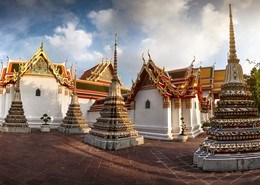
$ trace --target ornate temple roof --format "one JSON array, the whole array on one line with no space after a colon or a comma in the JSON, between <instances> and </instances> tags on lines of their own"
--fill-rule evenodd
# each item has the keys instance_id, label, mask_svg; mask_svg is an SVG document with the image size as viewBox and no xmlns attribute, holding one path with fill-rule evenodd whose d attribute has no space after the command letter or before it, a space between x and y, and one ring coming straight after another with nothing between
<instances>
[{"instance_id":1,"label":"ornate temple roof","mask_svg":"<svg viewBox=\"0 0 260 185\"><path fill-rule=\"evenodd\" d=\"M202 90L203 91L211 91L209 92L214 93L218 94L219 93L221 89L221 85L224 83L225 75L225 71L224 69L218 70L213 69L215 68L214 66L210 66L208 67L202 67L194 69L196 71L200 70L200 82Z\"/></svg>"},{"instance_id":2,"label":"ornate temple roof","mask_svg":"<svg viewBox=\"0 0 260 185\"><path fill-rule=\"evenodd\" d=\"M211 92L215 93L219 93L221 89L222 84L224 83L225 75L225 70L215 70L214 73L213 88L212 86Z\"/></svg>"},{"instance_id":3,"label":"ornate temple roof","mask_svg":"<svg viewBox=\"0 0 260 185\"><path fill-rule=\"evenodd\" d=\"M149 55L149 60L147 64L143 58L144 62L142 67L135 82L133 83L129 97L129 101L133 100L139 90L139 89L156 88L162 96L169 98L169 97L190 98L195 97L196 94L201 91L199 87L200 82L199 81L199 71L194 71L193 66L193 61L190 66L186 68L176 70L166 71L156 66Z\"/></svg>"},{"instance_id":4,"label":"ornate temple roof","mask_svg":"<svg viewBox=\"0 0 260 185\"><path fill-rule=\"evenodd\" d=\"M65 64L56 64L52 63L43 49L43 45L42 42L40 47L34 55L27 61L9 61L7 67L3 67L1 74L0 85L5 85L7 84L16 82L17 78L17 73L20 69L21 75L21 76L28 75L39 75L50 76L54 76L61 85L64 85L70 87L71 85L71 77L70 72L66 70L66 68Z\"/></svg>"},{"instance_id":5,"label":"ornate temple roof","mask_svg":"<svg viewBox=\"0 0 260 185\"><path fill-rule=\"evenodd\" d=\"M113 70L113 63L112 65L111 61L101 61L100 63L88 70L84 71L80 78L79 79L83 80L87 80L97 82L101 82L110 84L112 78Z\"/></svg>"}]
</instances>

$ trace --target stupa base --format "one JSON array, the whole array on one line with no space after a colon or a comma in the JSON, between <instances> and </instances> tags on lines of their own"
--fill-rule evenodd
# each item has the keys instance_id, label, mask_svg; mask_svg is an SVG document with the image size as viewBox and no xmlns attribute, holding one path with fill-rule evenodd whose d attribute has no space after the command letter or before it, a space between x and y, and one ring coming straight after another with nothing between
<instances>
[{"instance_id":1,"label":"stupa base","mask_svg":"<svg viewBox=\"0 0 260 185\"><path fill-rule=\"evenodd\" d=\"M89 133L90 129L89 127L85 128L78 127L72 128L62 127L62 126L58 128L59 132L64 133L72 134L76 134Z\"/></svg>"},{"instance_id":2,"label":"stupa base","mask_svg":"<svg viewBox=\"0 0 260 185\"><path fill-rule=\"evenodd\" d=\"M112 139L106 139L89 134L84 137L84 142L99 148L106 150L116 150L131 147L139 145L144 144L144 140L143 136L138 136L126 138Z\"/></svg>"},{"instance_id":3,"label":"stupa base","mask_svg":"<svg viewBox=\"0 0 260 185\"><path fill-rule=\"evenodd\" d=\"M6 132L17 133L30 133L31 132L31 128L29 127L14 127L2 126L1 129L2 132Z\"/></svg>"},{"instance_id":4,"label":"stupa base","mask_svg":"<svg viewBox=\"0 0 260 185\"><path fill-rule=\"evenodd\" d=\"M260 152L258 153L235 154L212 154L199 149L194 153L193 158L193 163L198 166L197 167L202 169L205 171L221 172L236 171L244 171L248 170L259 169L260 167Z\"/></svg>"}]
</instances>

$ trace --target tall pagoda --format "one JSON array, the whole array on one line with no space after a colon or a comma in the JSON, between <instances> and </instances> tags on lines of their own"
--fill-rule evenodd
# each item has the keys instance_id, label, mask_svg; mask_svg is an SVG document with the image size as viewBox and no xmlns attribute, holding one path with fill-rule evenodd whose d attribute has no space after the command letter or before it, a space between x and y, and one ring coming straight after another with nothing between
<instances>
[{"instance_id":1,"label":"tall pagoda","mask_svg":"<svg viewBox=\"0 0 260 185\"><path fill-rule=\"evenodd\" d=\"M73 71L75 75L74 76L74 86L73 91L71 97L71 102L69 105L66 115L63 120L59 128L59 131L63 133L72 133L77 134L84 133L88 133L90 129L88 126L88 125L83 117L82 111L81 111L76 91L76 73L77 72Z\"/></svg>"},{"instance_id":2,"label":"tall pagoda","mask_svg":"<svg viewBox=\"0 0 260 185\"><path fill-rule=\"evenodd\" d=\"M2 129L3 132L14 132L27 133L31 132L31 128L28 127L28 123L24 113L23 105L21 100L20 85L20 81L21 75L20 71L19 71L16 77L16 79L14 95L13 102L12 100L11 106L3 124Z\"/></svg>"},{"instance_id":3,"label":"tall pagoda","mask_svg":"<svg viewBox=\"0 0 260 185\"><path fill-rule=\"evenodd\" d=\"M212 127L207 132L207 137L201 145L194 155L194 164L206 171L242 171L260 168L260 118L257 118L257 108L255 108L255 103L252 99L252 94L249 90L249 87L246 83L243 77L243 71L236 54L235 39L232 18L231 4L229 6L230 28L230 39L229 44L230 48L229 53L228 63L226 67L226 71L224 83L221 88L220 95L220 99L217 103L217 106L214 111L214 116L211 120Z\"/></svg>"},{"instance_id":4,"label":"tall pagoda","mask_svg":"<svg viewBox=\"0 0 260 185\"><path fill-rule=\"evenodd\" d=\"M85 142L96 147L103 149L111 150L115 150L134 146L139 145L144 143L143 136L139 136L137 131L133 129L134 126L129 117L127 110L125 106L124 100L121 94L121 84L117 72L117 33L115 36L114 65L114 69L112 78L111 83L109 89L109 93L104 102L104 107L100 113L101 117L97 118L97 122L94 123L92 128L89 133L85 136L84 141Z\"/></svg>"}]
</instances>

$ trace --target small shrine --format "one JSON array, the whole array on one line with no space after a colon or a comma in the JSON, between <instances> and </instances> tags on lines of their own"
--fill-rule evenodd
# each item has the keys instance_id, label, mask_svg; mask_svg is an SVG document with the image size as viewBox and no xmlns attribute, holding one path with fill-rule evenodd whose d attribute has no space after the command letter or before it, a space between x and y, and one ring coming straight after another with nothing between
<instances>
[{"instance_id":1,"label":"small shrine","mask_svg":"<svg viewBox=\"0 0 260 185\"><path fill-rule=\"evenodd\" d=\"M230 29L230 47L228 63L226 67L225 79L219 95L220 99L217 103L217 106L214 111L214 116L211 120L212 127L207 132L207 137L198 150L194 153L194 164L206 171L242 171L260 168L260 118L257 118L257 109L255 106L255 102L251 99L252 94L249 90L249 87L244 80L242 68L237 57L236 52L234 31L233 27L231 5L229 5Z\"/></svg>"},{"instance_id":2,"label":"small shrine","mask_svg":"<svg viewBox=\"0 0 260 185\"><path fill-rule=\"evenodd\" d=\"M16 81L15 86L14 97L9 110L2 127L2 131L5 132L14 132L27 133L31 132L31 128L28 127L27 119L26 118L24 114L24 112L23 105L21 99L20 86L20 82L21 74L19 70L18 74L16 73L15 77Z\"/></svg>"},{"instance_id":3,"label":"small shrine","mask_svg":"<svg viewBox=\"0 0 260 185\"><path fill-rule=\"evenodd\" d=\"M93 127L85 137L83 141L89 144L102 149L113 150L121 149L143 144L144 142L143 136L139 136L137 131L133 129L134 126L129 117L127 110L125 107L125 103L121 93L121 84L117 72L117 33L115 36L114 67L111 83L109 89L109 93L105 100L103 109L100 113L101 117L97 118L97 121L93 125Z\"/></svg>"},{"instance_id":4,"label":"small shrine","mask_svg":"<svg viewBox=\"0 0 260 185\"><path fill-rule=\"evenodd\" d=\"M65 133L78 133L76 134L84 133L88 133L90 129L87 124L83 117L82 110L81 112L79 101L78 103L78 99L76 91L76 72L73 73L75 73L74 78L74 85L73 92L71 98L71 102L69 105L69 107L65 117L64 118L59 128L59 131Z\"/></svg>"}]
</instances>

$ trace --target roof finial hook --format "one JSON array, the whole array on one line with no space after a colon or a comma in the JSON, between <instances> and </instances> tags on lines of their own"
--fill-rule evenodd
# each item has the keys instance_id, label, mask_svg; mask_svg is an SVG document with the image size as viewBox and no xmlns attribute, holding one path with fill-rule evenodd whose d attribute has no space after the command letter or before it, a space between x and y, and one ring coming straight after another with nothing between
<instances>
[{"instance_id":1,"label":"roof finial hook","mask_svg":"<svg viewBox=\"0 0 260 185\"><path fill-rule=\"evenodd\" d=\"M40 49L43 50L43 38L40 45Z\"/></svg>"},{"instance_id":2,"label":"roof finial hook","mask_svg":"<svg viewBox=\"0 0 260 185\"><path fill-rule=\"evenodd\" d=\"M149 62L151 59L150 52L149 54L150 49L148 49L147 53L149 57Z\"/></svg>"},{"instance_id":3,"label":"roof finial hook","mask_svg":"<svg viewBox=\"0 0 260 185\"><path fill-rule=\"evenodd\" d=\"M146 63L144 57L144 53L142 53L142 58L144 66Z\"/></svg>"},{"instance_id":4,"label":"roof finial hook","mask_svg":"<svg viewBox=\"0 0 260 185\"><path fill-rule=\"evenodd\" d=\"M193 60L191 64L193 66L196 59L194 55L193 57Z\"/></svg>"}]
</instances>

